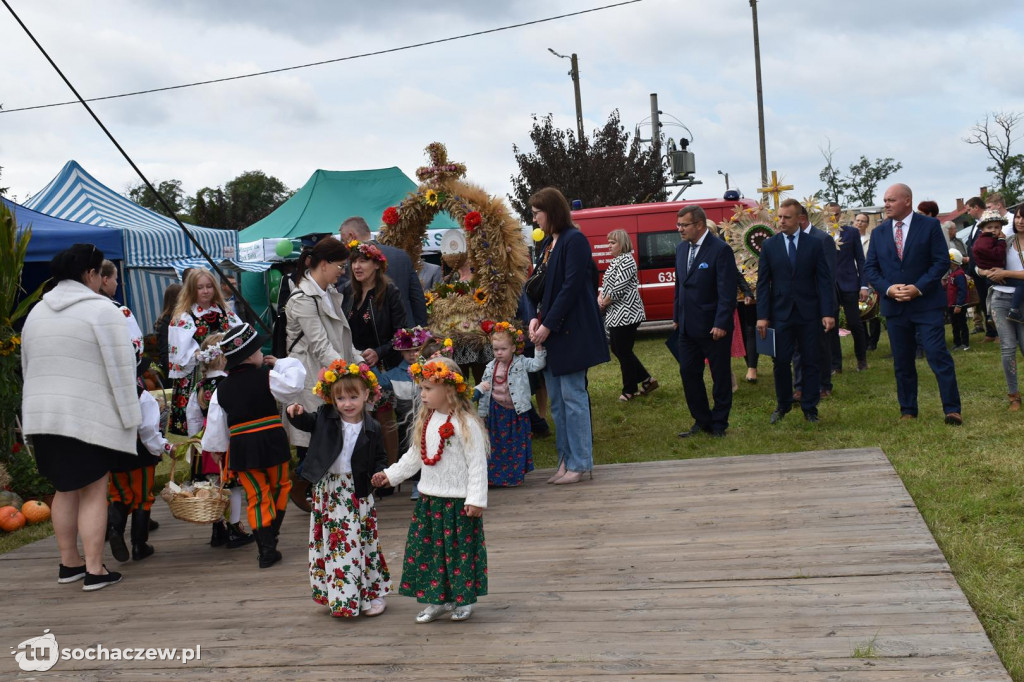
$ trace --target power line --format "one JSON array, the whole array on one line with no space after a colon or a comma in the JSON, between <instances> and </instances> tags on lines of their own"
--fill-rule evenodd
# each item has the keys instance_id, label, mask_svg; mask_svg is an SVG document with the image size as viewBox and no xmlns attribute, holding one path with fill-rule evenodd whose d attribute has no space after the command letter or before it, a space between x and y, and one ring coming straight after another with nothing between
<instances>
[{"instance_id":1,"label":"power line","mask_svg":"<svg viewBox=\"0 0 1024 682\"><path fill-rule=\"evenodd\" d=\"M433 45L505 31L540 24L637 3L643 0L626 0L619 2L585 10L499 27L428 41L375 51L304 64L221 78L105 96L81 100L85 102L93 102L134 96L226 82L291 71L392 53ZM0 109L0 114L4 114L64 106L82 103L78 100L8 109Z\"/></svg>"}]
</instances>

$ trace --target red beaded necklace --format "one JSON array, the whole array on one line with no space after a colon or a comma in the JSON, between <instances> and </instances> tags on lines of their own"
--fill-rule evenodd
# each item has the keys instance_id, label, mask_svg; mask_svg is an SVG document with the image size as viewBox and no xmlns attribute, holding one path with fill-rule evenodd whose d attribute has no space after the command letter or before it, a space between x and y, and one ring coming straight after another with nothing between
<instances>
[{"instance_id":1,"label":"red beaded necklace","mask_svg":"<svg viewBox=\"0 0 1024 682\"><path fill-rule=\"evenodd\" d=\"M426 418L421 436L421 459L424 465L431 466L436 465L440 460L448 439L454 435L454 428L451 423L451 414L447 415L446 421L439 427L438 431L440 438L440 443L436 455L432 457L427 456L427 444L426 431L430 421L434 413L434 410L430 410Z\"/></svg>"}]
</instances>

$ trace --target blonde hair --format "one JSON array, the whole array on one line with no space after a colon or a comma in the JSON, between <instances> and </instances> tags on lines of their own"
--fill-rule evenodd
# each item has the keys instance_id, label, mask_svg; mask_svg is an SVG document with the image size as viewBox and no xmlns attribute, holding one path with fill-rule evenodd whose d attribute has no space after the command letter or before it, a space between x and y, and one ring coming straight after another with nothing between
<instances>
[{"instance_id":1,"label":"blonde hair","mask_svg":"<svg viewBox=\"0 0 1024 682\"><path fill-rule=\"evenodd\" d=\"M453 385L445 383L432 383L445 392L447 411L459 424L463 438L467 438L470 433L469 426L470 422L475 422L482 432L484 425L473 408L469 398L469 391L460 394ZM413 436L412 447L419 447L430 410L421 403L417 412L412 431ZM443 363L450 370L462 374L462 370L454 360L443 356L438 356L430 361ZM486 448L487 444L486 440L481 445Z\"/></svg>"},{"instance_id":2,"label":"blonde hair","mask_svg":"<svg viewBox=\"0 0 1024 682\"><path fill-rule=\"evenodd\" d=\"M630 253L632 250L632 245L628 233L623 229L615 229L607 235L607 239L614 242L620 249L622 254Z\"/></svg>"},{"instance_id":3,"label":"blonde hair","mask_svg":"<svg viewBox=\"0 0 1024 682\"><path fill-rule=\"evenodd\" d=\"M204 374L209 371L225 370L226 364L226 357L220 353L211 360L206 362L200 361L201 367ZM205 351L211 348L217 347L219 343L223 340L224 334L220 333L215 333L207 336L201 344L201 351Z\"/></svg>"},{"instance_id":4,"label":"blonde hair","mask_svg":"<svg viewBox=\"0 0 1024 682\"><path fill-rule=\"evenodd\" d=\"M193 305L197 303L199 281L201 277L209 277L213 285L214 294L213 303L219 307L221 311L225 313L229 311L221 289L216 278L211 271L205 268L195 268L190 270L177 299L172 318L176 319L190 311Z\"/></svg>"}]
</instances>

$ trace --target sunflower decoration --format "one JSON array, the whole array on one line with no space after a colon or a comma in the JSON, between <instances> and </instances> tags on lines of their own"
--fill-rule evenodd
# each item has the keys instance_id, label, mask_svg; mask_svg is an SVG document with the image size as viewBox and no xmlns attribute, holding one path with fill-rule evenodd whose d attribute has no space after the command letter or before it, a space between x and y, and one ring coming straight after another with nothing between
<instances>
[{"instance_id":1,"label":"sunflower decoration","mask_svg":"<svg viewBox=\"0 0 1024 682\"><path fill-rule=\"evenodd\" d=\"M510 214L503 198L487 194L483 189L463 180L466 173L466 165L449 160L444 144L435 142L426 147L429 163L415 172L420 185L399 204L388 208L380 218L383 225L377 236L381 243L401 248L408 253L413 263L419 262L427 226L439 212L446 212L462 229L457 230L465 237L465 253L474 273L473 282L464 290L440 285L433 290L428 313L430 328L439 336L451 336L457 346L478 349L486 346L488 338L480 331L479 322L483 319L510 319L515 316L520 293L530 265L529 253L520 222Z\"/></svg>"},{"instance_id":2,"label":"sunflower decoration","mask_svg":"<svg viewBox=\"0 0 1024 682\"><path fill-rule=\"evenodd\" d=\"M756 286L757 270L761 247L764 241L776 233L776 218L773 211L762 205L750 207L739 205L734 210L734 214L727 220L723 220L720 224L721 235L733 249L738 269L752 289Z\"/></svg>"}]
</instances>

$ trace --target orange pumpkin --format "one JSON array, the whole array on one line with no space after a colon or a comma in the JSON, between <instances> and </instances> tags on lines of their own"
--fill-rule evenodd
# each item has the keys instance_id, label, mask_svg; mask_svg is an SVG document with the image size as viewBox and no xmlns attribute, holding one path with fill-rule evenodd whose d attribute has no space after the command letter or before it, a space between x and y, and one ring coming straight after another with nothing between
<instances>
[{"instance_id":1,"label":"orange pumpkin","mask_svg":"<svg viewBox=\"0 0 1024 682\"><path fill-rule=\"evenodd\" d=\"M22 505L21 512L25 518L28 524L42 523L50 519L51 512L49 506L45 503L39 500L30 500Z\"/></svg>"},{"instance_id":2,"label":"orange pumpkin","mask_svg":"<svg viewBox=\"0 0 1024 682\"><path fill-rule=\"evenodd\" d=\"M16 508L12 506L0 508L0 530L7 532L14 532L24 527L26 520L24 515Z\"/></svg>"}]
</instances>

